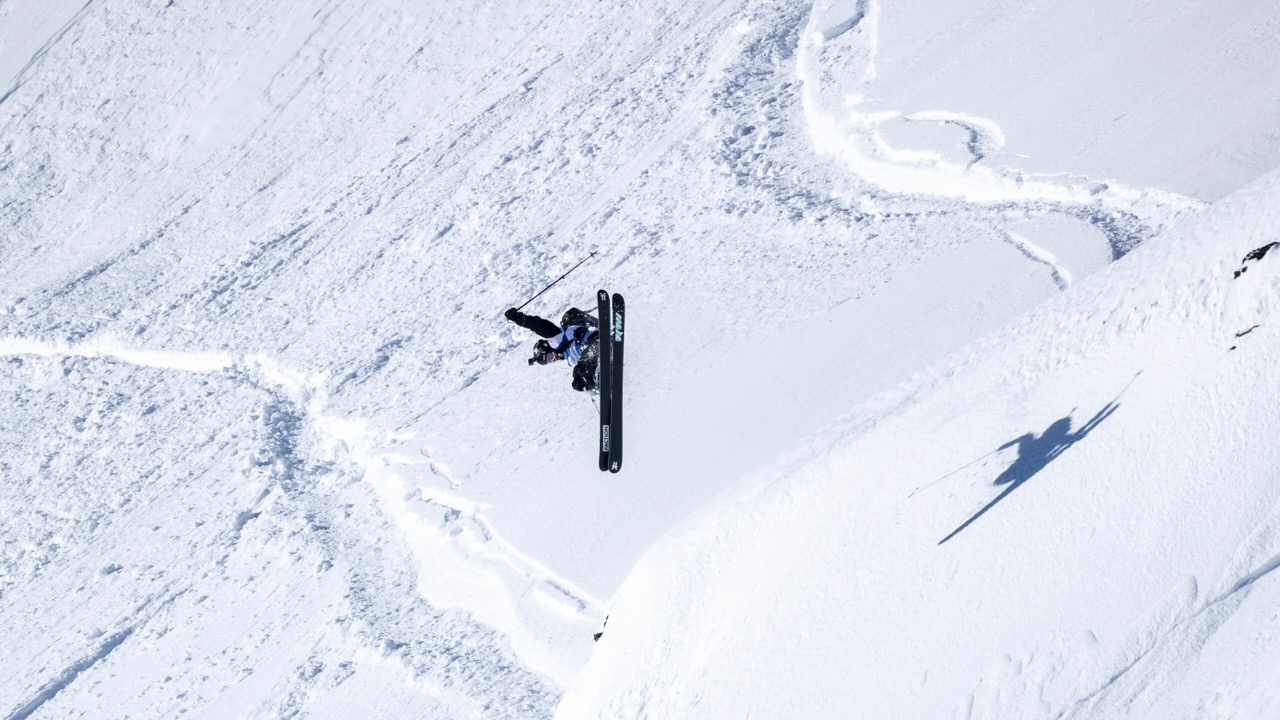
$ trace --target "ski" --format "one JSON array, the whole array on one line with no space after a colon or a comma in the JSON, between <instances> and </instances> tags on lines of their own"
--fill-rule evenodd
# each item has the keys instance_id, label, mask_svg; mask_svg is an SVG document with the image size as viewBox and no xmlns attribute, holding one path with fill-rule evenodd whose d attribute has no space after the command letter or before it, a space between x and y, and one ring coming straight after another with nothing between
<instances>
[{"instance_id":1,"label":"ski","mask_svg":"<svg viewBox=\"0 0 1280 720\"><path fill-rule=\"evenodd\" d=\"M624 298L615 292L612 296L612 313L609 325L610 365L610 431L609 454L609 472L619 473L622 462L623 444L622 423L623 407L623 349L625 310Z\"/></svg>"},{"instance_id":2,"label":"ski","mask_svg":"<svg viewBox=\"0 0 1280 720\"><path fill-rule=\"evenodd\" d=\"M609 294L604 289L600 289L597 295L600 330L598 346L598 385L600 418L599 451L599 470L604 471L609 470L612 444L611 429L613 390L612 373L611 311Z\"/></svg>"}]
</instances>

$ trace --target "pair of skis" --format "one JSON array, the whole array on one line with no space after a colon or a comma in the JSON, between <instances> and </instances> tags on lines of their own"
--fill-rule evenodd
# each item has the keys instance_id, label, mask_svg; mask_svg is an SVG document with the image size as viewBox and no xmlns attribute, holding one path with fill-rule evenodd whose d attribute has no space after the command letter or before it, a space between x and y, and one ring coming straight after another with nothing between
<instances>
[{"instance_id":1,"label":"pair of skis","mask_svg":"<svg viewBox=\"0 0 1280 720\"><path fill-rule=\"evenodd\" d=\"M601 337L599 347L599 389L600 425L599 465L600 471L619 472L622 461L623 349L625 308L623 297L616 293L611 296L602 288L597 295Z\"/></svg>"}]
</instances>

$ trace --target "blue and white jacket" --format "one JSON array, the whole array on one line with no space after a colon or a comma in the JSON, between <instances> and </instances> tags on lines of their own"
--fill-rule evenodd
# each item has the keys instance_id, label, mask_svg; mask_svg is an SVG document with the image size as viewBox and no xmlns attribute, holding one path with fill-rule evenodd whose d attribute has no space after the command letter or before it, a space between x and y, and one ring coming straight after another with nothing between
<instances>
[{"instance_id":1,"label":"blue and white jacket","mask_svg":"<svg viewBox=\"0 0 1280 720\"><path fill-rule=\"evenodd\" d=\"M562 354L563 358L572 365L576 365L592 341L599 335L596 328L578 325L564 327L559 334L548 339L548 344L558 352Z\"/></svg>"}]
</instances>

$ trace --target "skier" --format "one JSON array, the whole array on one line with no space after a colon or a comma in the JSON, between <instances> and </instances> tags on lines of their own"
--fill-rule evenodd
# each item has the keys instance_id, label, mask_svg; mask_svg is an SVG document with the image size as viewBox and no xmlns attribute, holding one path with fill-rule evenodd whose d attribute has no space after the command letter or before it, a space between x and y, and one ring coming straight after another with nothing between
<instances>
[{"instance_id":1,"label":"skier","mask_svg":"<svg viewBox=\"0 0 1280 720\"><path fill-rule=\"evenodd\" d=\"M572 387L579 391L590 391L596 388L596 373L599 355L599 334L596 319L576 308L570 308L563 316L559 325L538 316L525 314L513 307L504 312L506 319L521 327L531 330L542 338L535 345L534 356L528 360L529 364L548 365L563 359L573 365Z\"/></svg>"}]
</instances>

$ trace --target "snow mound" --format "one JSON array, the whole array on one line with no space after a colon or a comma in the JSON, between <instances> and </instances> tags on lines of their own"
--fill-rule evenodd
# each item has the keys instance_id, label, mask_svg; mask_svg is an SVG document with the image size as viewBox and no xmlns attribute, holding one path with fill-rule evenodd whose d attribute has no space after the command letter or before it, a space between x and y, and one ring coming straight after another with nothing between
<instances>
[{"instance_id":1,"label":"snow mound","mask_svg":"<svg viewBox=\"0 0 1280 720\"><path fill-rule=\"evenodd\" d=\"M557 718L698 717L1058 718L1065 717L1277 717L1280 700L1272 672L1280 663L1276 613L1280 559L1280 423L1272 400L1280 390L1279 350L1280 254L1261 251L1280 238L1280 174L1271 174L1062 294L1032 314L863 406L667 535L641 561L612 601L610 621L593 657L559 708Z\"/></svg>"}]
</instances>

